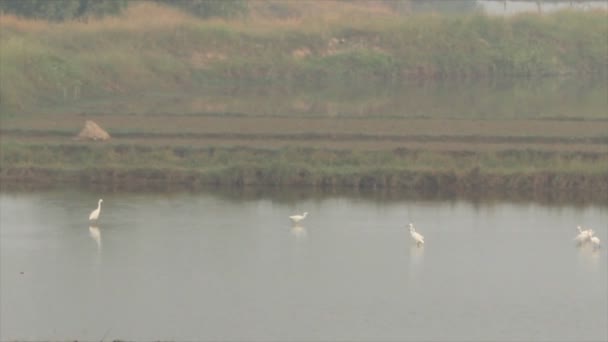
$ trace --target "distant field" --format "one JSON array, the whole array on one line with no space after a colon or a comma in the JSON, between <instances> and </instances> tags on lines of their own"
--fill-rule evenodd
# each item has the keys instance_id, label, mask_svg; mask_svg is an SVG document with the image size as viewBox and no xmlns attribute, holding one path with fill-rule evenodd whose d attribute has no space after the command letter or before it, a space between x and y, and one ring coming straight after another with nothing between
<instances>
[{"instance_id":1,"label":"distant field","mask_svg":"<svg viewBox=\"0 0 608 342\"><path fill-rule=\"evenodd\" d=\"M151 116L127 115L90 116L78 114L66 114L41 117L35 116L15 117L3 120L0 133L4 142L12 141L46 143L64 143L83 144L70 141L81 129L85 120L92 119L102 126L113 136L112 144L129 144L185 146L254 146L266 148L278 148L288 146L301 146L321 148L377 150L382 149L409 148L437 150L467 150L472 151L520 149L550 150L555 151L608 152L608 120L525 120L409 119L381 118L322 118L280 117L244 117L197 115L157 115Z\"/></svg>"}]
</instances>

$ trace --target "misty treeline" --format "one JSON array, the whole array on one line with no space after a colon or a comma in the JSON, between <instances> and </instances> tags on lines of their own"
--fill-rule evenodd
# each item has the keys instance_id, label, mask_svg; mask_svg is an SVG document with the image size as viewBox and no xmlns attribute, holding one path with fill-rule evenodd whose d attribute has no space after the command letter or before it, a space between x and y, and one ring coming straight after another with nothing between
<instances>
[{"instance_id":1,"label":"misty treeline","mask_svg":"<svg viewBox=\"0 0 608 342\"><path fill-rule=\"evenodd\" d=\"M8 14L13 14L21 17L43 19L51 21L56 21L79 20L91 17L99 17L119 14L130 5L141 1L139 0L0 0L0 12ZM152 0L158 3L177 7L192 14L202 17L210 17L214 16L225 17L229 17L242 14L247 11L247 7L246 0Z\"/></svg>"},{"instance_id":2,"label":"misty treeline","mask_svg":"<svg viewBox=\"0 0 608 342\"><path fill-rule=\"evenodd\" d=\"M0 0L0 12L16 15L21 17L43 19L53 21L82 20L91 17L99 17L119 14L130 5L146 0ZM248 0L149 0L166 5L173 6L200 17L231 17L248 14ZM477 8L477 0L376 0L398 13L407 13L411 11L427 10L441 12L469 12ZM277 3L271 7L281 13L282 8L281 4ZM351 2L354 0L337 0L345 2Z\"/></svg>"}]
</instances>

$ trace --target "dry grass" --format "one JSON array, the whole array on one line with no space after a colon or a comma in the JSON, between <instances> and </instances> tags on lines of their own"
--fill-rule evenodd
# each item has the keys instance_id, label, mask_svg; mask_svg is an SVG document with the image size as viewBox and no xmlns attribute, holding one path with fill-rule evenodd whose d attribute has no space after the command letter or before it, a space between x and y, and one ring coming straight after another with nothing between
<instances>
[{"instance_id":1,"label":"dry grass","mask_svg":"<svg viewBox=\"0 0 608 342\"><path fill-rule=\"evenodd\" d=\"M37 33L49 30L94 32L119 30L129 33L137 33L153 31L160 29L170 29L188 25L223 26L229 25L231 29L243 32L249 32L254 31L267 33L277 29L309 29L313 27L321 27L351 21L369 20L373 18L381 20L385 18L397 18L397 15L381 3L373 1L357 1L353 2L333 1L274 1L253 1L249 4L252 14L244 18L223 19L219 18L211 18L203 21L181 10L148 2L142 1L129 6L125 12L118 16L109 16L101 18L92 18L85 21L50 22L40 19L29 19L6 14L0 16L0 28L9 29L24 33L28 32ZM280 7L291 14L287 16L278 16L273 7Z\"/></svg>"},{"instance_id":2,"label":"dry grass","mask_svg":"<svg viewBox=\"0 0 608 342\"><path fill-rule=\"evenodd\" d=\"M372 17L383 18L395 18L399 15L385 5L382 1L323 1L311 0L293 1L271 0L269 1L251 1L249 4L250 14L249 18L254 21L269 22L267 21L305 24L315 21L320 22L331 23L342 22L346 20L352 20L363 19L368 20Z\"/></svg>"}]
</instances>

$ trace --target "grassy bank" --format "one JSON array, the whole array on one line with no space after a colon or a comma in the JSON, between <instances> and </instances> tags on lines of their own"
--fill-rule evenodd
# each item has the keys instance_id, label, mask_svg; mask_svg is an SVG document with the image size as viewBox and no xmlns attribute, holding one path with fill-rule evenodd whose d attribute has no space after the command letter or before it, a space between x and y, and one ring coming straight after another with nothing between
<instances>
[{"instance_id":1,"label":"grassy bank","mask_svg":"<svg viewBox=\"0 0 608 342\"><path fill-rule=\"evenodd\" d=\"M293 15L286 18L259 16L230 20L200 20L173 9L147 4L133 6L121 17L81 22L53 23L3 16L0 21L0 113L32 112L50 105L117 95L134 95L144 92L181 89L192 90L206 84L260 82L289 85L365 82L383 84L416 79L447 78L472 78L506 76L536 76L574 74L607 74L608 22L606 12L565 12L541 16L527 15L504 18L479 15L462 16L416 15L402 16L380 9L373 11L338 2L315 2L301 6L286 4Z\"/></svg>"},{"instance_id":2,"label":"grassy bank","mask_svg":"<svg viewBox=\"0 0 608 342\"><path fill-rule=\"evenodd\" d=\"M144 188L156 185L183 185L192 188L214 185L269 185L273 186L296 185L323 188L392 189L411 190L429 193L471 194L482 193L514 193L525 194L548 193L566 193L570 196L608 200L608 154L560 153L525 151L477 152L435 152L398 149L380 152L346 151L294 148L274 150L243 148L220 148L154 147L123 145L62 145L46 146L22 144L6 144L2 148L0 178L3 182L74 183L97 183L132 189Z\"/></svg>"},{"instance_id":3,"label":"grassy bank","mask_svg":"<svg viewBox=\"0 0 608 342\"><path fill-rule=\"evenodd\" d=\"M228 20L200 20L179 11L145 2L130 8L123 16L83 22L50 23L7 16L0 17L0 179L3 187L20 184L101 184L138 190L161 185L195 188L210 185L300 185L312 188L391 189L428 193L475 194L486 193L551 194L608 200L608 167L605 77L608 73L608 14L604 12L564 12L547 15L524 15L505 18L480 15L399 15L382 7L361 7L362 2L326 1L253 1L251 17ZM96 121L114 137L107 143L71 141L87 119ZM575 75L578 83L542 82L542 76ZM534 78L529 84L510 86L513 78ZM449 79L445 82L425 82L436 79Z\"/></svg>"}]
</instances>

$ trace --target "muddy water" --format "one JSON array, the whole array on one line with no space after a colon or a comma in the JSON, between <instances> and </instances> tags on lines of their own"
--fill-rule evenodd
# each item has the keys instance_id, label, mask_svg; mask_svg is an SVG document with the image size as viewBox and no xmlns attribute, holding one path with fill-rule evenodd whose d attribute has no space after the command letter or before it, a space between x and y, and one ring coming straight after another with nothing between
<instances>
[{"instance_id":1,"label":"muddy water","mask_svg":"<svg viewBox=\"0 0 608 342\"><path fill-rule=\"evenodd\" d=\"M220 193L174 194L95 194L75 190L71 191L0 193L0 340L265 340L297 340L500 341L523 340L579 341L608 339L608 248L575 247L573 240L577 223L593 227L602 241L608 241L608 207L600 205L569 205L549 206L532 203L401 200L383 200L357 197L325 196L304 197L294 193L240 197ZM412 221L427 241L422 249L413 244L404 225ZM100 222L91 226L87 220L99 197L104 197ZM310 213L300 226L293 226L286 217L302 210Z\"/></svg>"}]
</instances>

